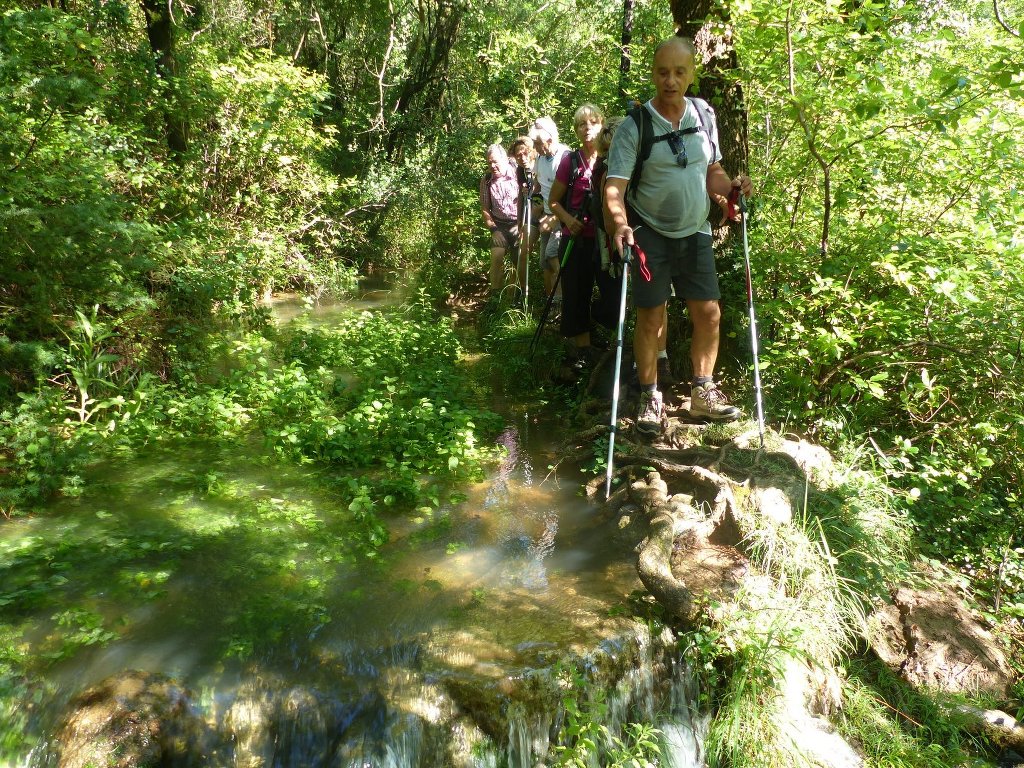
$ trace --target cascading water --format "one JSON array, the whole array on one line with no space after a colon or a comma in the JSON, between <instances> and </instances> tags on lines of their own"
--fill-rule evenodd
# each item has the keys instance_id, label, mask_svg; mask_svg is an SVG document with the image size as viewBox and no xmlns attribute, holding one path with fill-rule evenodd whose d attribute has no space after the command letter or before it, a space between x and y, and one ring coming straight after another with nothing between
<instances>
[{"instance_id":1,"label":"cascading water","mask_svg":"<svg viewBox=\"0 0 1024 768\"><path fill-rule=\"evenodd\" d=\"M294 584L257 580L244 570L259 565L259 552L234 564L239 547L260 545L259 536L227 539L234 507L255 507L271 522L284 509L311 527L332 502L305 486L302 472L267 471L257 455L214 454L186 447L136 462L130 486L109 486L76 502L76 517L97 528L74 532L84 542L118 542L117 526L170 525L153 533L158 543L188 525L214 541L204 553L182 552L184 576L166 582L135 634L121 636L58 667L58 698L33 711L33 726L52 736L31 753L31 768L86 765L67 752L73 735L89 736L90 719L66 714L76 694L103 681L129 682L148 701L163 701L168 685L181 686L176 706L150 705L155 723L177 717L174 742L161 765L264 768L431 768L435 766L533 768L564 739L566 670L574 670L583 691L601 691L604 706L589 710L615 736L628 722L652 722L665 735L661 765L695 768L703 764L700 744L704 721L692 712L692 684L680 663L672 635L629 617L623 601L640 586L631 557L614 543L614 529L578 492L579 478L560 482L555 473L538 482L535 467L550 464L559 427L513 412L498 440L507 455L490 480L468 490L466 500L426 519L394 523L391 540L375 562L325 559L323 572L304 576L331 584L318 604L300 607L293 621L271 593ZM214 653L235 624L284 610L270 653L229 657ZM207 501L174 484L198 473L213 474L235 490L229 501ZM297 565L310 556L314 546L298 537L293 543ZM230 608L260 588L269 592L237 615ZM26 535L60 536L41 522ZM223 569L242 570L221 583Z\"/></svg>"}]
</instances>

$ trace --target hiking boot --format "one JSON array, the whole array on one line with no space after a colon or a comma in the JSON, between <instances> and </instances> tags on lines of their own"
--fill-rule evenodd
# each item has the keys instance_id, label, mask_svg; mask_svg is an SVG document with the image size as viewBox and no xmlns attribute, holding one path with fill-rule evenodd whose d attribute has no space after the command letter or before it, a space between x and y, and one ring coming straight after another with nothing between
<instances>
[{"instance_id":1,"label":"hiking boot","mask_svg":"<svg viewBox=\"0 0 1024 768\"><path fill-rule=\"evenodd\" d=\"M715 383L711 382L705 385L696 385L691 388L691 399L690 412L692 416L707 419L713 421L732 421L740 418L741 412L739 408L729 404L727 399Z\"/></svg>"},{"instance_id":2,"label":"hiking boot","mask_svg":"<svg viewBox=\"0 0 1024 768\"><path fill-rule=\"evenodd\" d=\"M569 365L573 370L578 371L593 367L603 354L592 345L575 349Z\"/></svg>"},{"instance_id":3,"label":"hiking boot","mask_svg":"<svg viewBox=\"0 0 1024 768\"><path fill-rule=\"evenodd\" d=\"M638 432L649 435L657 435L661 433L662 427L663 405L661 392L655 390L641 392L637 417L636 418L635 427Z\"/></svg>"},{"instance_id":4,"label":"hiking boot","mask_svg":"<svg viewBox=\"0 0 1024 768\"><path fill-rule=\"evenodd\" d=\"M663 358L659 357L657 360L657 381L661 384L668 385L675 384L676 380L672 372L668 357Z\"/></svg>"}]
</instances>

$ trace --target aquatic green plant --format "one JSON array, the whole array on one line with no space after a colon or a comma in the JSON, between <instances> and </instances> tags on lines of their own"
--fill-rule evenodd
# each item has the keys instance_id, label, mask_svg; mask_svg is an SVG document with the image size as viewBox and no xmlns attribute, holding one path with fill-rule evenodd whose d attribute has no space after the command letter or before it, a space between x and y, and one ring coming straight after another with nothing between
<instances>
[{"instance_id":1,"label":"aquatic green plant","mask_svg":"<svg viewBox=\"0 0 1024 768\"><path fill-rule=\"evenodd\" d=\"M613 733L608 726L609 706L604 688L593 684L578 666L564 663L555 671L563 690L561 701L564 718L557 742L551 747L555 760L554 765L570 768L588 768L596 764L610 768L657 766L661 750L660 741L661 731L652 724L645 722L632 722L624 724L622 734Z\"/></svg>"},{"instance_id":2,"label":"aquatic green plant","mask_svg":"<svg viewBox=\"0 0 1024 768\"><path fill-rule=\"evenodd\" d=\"M114 449L131 454L142 445L201 434L215 442L237 442L258 434L275 454L288 461L316 462L359 474L361 486L372 489L374 500L355 503L360 490L341 479L337 485L348 493L354 511L370 513L380 505L437 505L448 498L457 483L475 479L497 453L479 438L497 426L496 416L474 404L476 397L460 367L462 349L450 324L431 316L422 308L406 315L355 313L329 328L300 324L281 333L268 331L218 339L222 370L202 380L173 385L143 378L119 389L106 372L112 357L104 350L111 333L83 316L73 371L76 395L74 421L64 418L57 400L45 390L34 396L24 396L18 412L4 414L7 459L17 470L0 476L0 502L7 514L16 514L79 476L69 468L100 458ZM94 415L108 407L118 416L98 424ZM96 400L96 387L104 388L105 400Z\"/></svg>"},{"instance_id":3,"label":"aquatic green plant","mask_svg":"<svg viewBox=\"0 0 1024 768\"><path fill-rule=\"evenodd\" d=\"M74 383L66 385L73 394L73 401L67 406L80 423L90 421L95 415L118 403L118 395L110 399L97 400L97 394L116 391L117 387L112 378L111 365L120 358L108 350L106 344L115 334L98 320L99 305L95 305L89 318L79 310L75 311L76 321L71 331L65 333L67 344L66 365L69 370L67 375Z\"/></svg>"}]
</instances>

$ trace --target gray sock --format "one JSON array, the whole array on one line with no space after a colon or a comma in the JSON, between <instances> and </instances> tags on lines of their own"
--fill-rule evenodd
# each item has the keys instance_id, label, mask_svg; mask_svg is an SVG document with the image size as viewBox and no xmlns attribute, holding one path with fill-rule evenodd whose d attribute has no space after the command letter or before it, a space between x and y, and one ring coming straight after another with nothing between
<instances>
[{"instance_id":1,"label":"gray sock","mask_svg":"<svg viewBox=\"0 0 1024 768\"><path fill-rule=\"evenodd\" d=\"M713 383L713 376L698 376L693 379L692 386L694 387L707 385Z\"/></svg>"}]
</instances>

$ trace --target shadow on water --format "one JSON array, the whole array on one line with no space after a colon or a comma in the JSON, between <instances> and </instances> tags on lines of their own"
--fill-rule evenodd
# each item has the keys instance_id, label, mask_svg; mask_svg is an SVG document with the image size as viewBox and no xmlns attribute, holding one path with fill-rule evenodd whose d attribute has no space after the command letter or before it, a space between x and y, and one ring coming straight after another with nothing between
<instances>
[{"instance_id":1,"label":"shadow on water","mask_svg":"<svg viewBox=\"0 0 1024 768\"><path fill-rule=\"evenodd\" d=\"M623 556L574 482L547 475L560 427L523 411L510 413L499 439L506 457L488 479L466 490L464 501L389 519L390 541L370 558L359 546L359 525L331 492L322 471L283 465L265 457L259 447L223 449L194 441L100 470L83 498L63 502L37 518L2 528L0 576L23 585L13 610L27 629L24 641L51 664L43 672L51 688L48 699L30 708L29 726L52 737L29 758L35 768L58 765L54 735L73 697L107 679L135 673L166 675L188 690L199 746L164 764L224 766L531 766L543 757L563 718L559 671L571 659L608 690L607 721L662 717L670 748L663 765L700 766L689 717L684 671L675 663L672 638L629 619L621 605L640 586L630 559ZM314 309L318 323L353 306ZM393 291L358 303L391 302ZM282 319L302 312L278 305Z\"/></svg>"}]
</instances>

